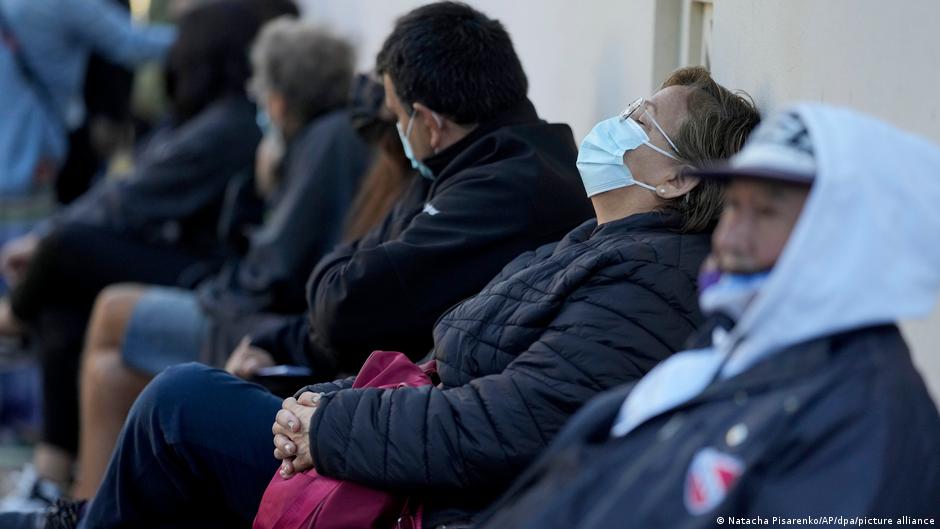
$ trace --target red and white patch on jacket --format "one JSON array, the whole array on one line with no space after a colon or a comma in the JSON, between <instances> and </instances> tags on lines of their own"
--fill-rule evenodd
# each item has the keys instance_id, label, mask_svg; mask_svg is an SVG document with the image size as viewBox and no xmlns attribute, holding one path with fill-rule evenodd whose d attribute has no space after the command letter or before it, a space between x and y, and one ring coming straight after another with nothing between
<instances>
[{"instance_id":1,"label":"red and white patch on jacket","mask_svg":"<svg viewBox=\"0 0 940 529\"><path fill-rule=\"evenodd\" d=\"M726 497L727 493L744 471L744 466L740 459L709 447L700 450L693 458L686 476L684 488L684 504L691 515L699 515L710 511L719 505Z\"/></svg>"}]
</instances>

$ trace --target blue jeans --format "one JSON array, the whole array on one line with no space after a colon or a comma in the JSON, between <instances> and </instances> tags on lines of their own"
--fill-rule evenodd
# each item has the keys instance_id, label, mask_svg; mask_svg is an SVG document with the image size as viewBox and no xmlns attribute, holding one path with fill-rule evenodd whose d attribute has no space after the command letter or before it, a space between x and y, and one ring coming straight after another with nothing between
<instances>
[{"instance_id":1,"label":"blue jeans","mask_svg":"<svg viewBox=\"0 0 940 529\"><path fill-rule=\"evenodd\" d=\"M280 464L273 456L271 427L282 400L261 387L234 377L223 371L192 363L169 368L151 382L135 403L122 432L99 492L87 508L79 526L83 529L185 527L216 528L250 528L265 488Z\"/></svg>"}]
</instances>

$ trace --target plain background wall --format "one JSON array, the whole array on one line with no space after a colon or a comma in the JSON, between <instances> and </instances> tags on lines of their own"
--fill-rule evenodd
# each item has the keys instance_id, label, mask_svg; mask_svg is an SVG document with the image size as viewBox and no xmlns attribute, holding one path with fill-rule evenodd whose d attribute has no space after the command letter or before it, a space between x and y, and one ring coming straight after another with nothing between
<instances>
[{"instance_id":1,"label":"plain background wall","mask_svg":"<svg viewBox=\"0 0 940 529\"><path fill-rule=\"evenodd\" d=\"M876 115L903 128L926 135L940 144L940 45L935 41L940 15L940 0L906 0L888 5L881 0L714 0L709 64L717 80L728 87L744 89L754 97L765 113L791 100L806 99L848 105ZM544 119L570 123L579 142L598 120L614 115L636 97L651 93L667 73L679 65L684 15L695 0L515 0L469 0L469 4L502 21L511 35L530 80L530 97ZM414 0L302 0L307 18L330 24L357 43L360 68L371 69L379 46L390 31L396 17L425 2ZM918 362L936 398L940 402L940 310L928 320L903 325Z\"/></svg>"},{"instance_id":2,"label":"plain background wall","mask_svg":"<svg viewBox=\"0 0 940 529\"><path fill-rule=\"evenodd\" d=\"M590 0L578 2L567 0L470 0L469 4L502 21L510 33L529 79L530 97L542 117L548 121L569 123L579 143L596 122L621 112L634 98L648 94L652 85L655 0ZM309 19L331 24L342 34L352 38L359 48L359 66L364 69L372 69L375 56L397 17L426 2L411 0L300 0Z\"/></svg>"}]
</instances>

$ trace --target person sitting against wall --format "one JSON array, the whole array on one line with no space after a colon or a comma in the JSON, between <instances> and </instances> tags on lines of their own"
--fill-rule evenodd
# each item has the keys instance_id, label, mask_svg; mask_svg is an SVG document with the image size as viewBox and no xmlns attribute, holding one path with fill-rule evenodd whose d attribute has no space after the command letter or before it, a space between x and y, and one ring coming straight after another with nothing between
<instances>
[{"instance_id":1,"label":"person sitting against wall","mask_svg":"<svg viewBox=\"0 0 940 529\"><path fill-rule=\"evenodd\" d=\"M696 307L696 274L709 249L710 232L721 207L721 185L686 176L685 170L734 154L760 118L752 103L718 85L703 68L675 71L654 95L637 101L622 114L600 123L582 143L578 166L597 215L556 242L522 254L506 266L481 292L446 312L435 327L433 354L440 375L440 385L392 390L352 389L352 378L307 387L285 401L220 371L195 364L168 369L146 389L132 411L100 491L85 512L81 527L113 527L150 521L169 526L202 511L232 511L231 527L248 527L277 462L271 458L271 419L276 416L274 445L284 478L314 467L322 474L412 496L423 504L423 527L469 527L473 519L551 440L566 421L589 397L627 381L634 381L681 346L702 319ZM403 122L407 115L393 91L388 103Z\"/></svg>"},{"instance_id":2,"label":"person sitting against wall","mask_svg":"<svg viewBox=\"0 0 940 529\"><path fill-rule=\"evenodd\" d=\"M276 314L294 314L304 311L304 283L315 263L339 241L347 213L372 156L368 145L357 133L348 99L353 80L354 58L352 45L324 29L299 20L279 19L265 26L252 48L253 92L272 123L259 149L257 176L269 191L264 224L252 234L246 257L228 262L219 273L203 281L195 290L126 284L110 286L100 295L90 323L81 372L81 412L78 474L73 497L90 498L97 488L128 410L136 397L151 378L170 365L197 360L223 366L227 358L212 358L211 351L231 351L239 339L280 320ZM269 150L283 151L273 171L266 167ZM366 81L366 93L375 93L375 81Z\"/></svg>"},{"instance_id":3,"label":"person sitting against wall","mask_svg":"<svg viewBox=\"0 0 940 529\"><path fill-rule=\"evenodd\" d=\"M933 525L940 516L940 415L913 363L896 321L929 315L940 290L940 212L940 147L855 111L819 104L803 104L770 117L729 165L696 174L698 178L728 181L726 206L714 236L712 265L703 270L701 307L711 320L689 351L672 356L639 381L599 396L576 415L543 457L518 480L480 525L487 529L585 529L670 527L715 528L716 524L809 525Z\"/></svg>"},{"instance_id":4,"label":"person sitting against wall","mask_svg":"<svg viewBox=\"0 0 940 529\"><path fill-rule=\"evenodd\" d=\"M134 172L126 180L102 182L21 241L6 245L3 258L4 271L16 286L8 299L0 300L0 332L36 337L44 390L42 441L34 454L35 472L24 472L16 491L2 507L13 508L13 502L37 500L68 484L78 439L78 399L77 376L85 329L97 293L111 282L138 281L161 285L189 285L218 267L231 250L218 242L216 228L226 188L236 174L252 170L255 149L261 135L257 125L255 105L248 99L245 88L250 72L247 51L260 25L250 9L241 2L219 1L193 10L180 21L178 37L168 55L169 90L174 106L172 124L156 134L144 147ZM46 485L37 487L37 479L46 480Z\"/></svg>"}]
</instances>

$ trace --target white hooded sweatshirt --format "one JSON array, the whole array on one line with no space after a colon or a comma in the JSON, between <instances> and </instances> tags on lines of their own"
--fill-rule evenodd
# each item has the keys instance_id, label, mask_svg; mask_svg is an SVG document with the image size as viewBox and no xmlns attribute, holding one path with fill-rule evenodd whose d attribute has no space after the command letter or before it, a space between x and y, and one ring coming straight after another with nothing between
<instances>
[{"instance_id":1,"label":"white hooded sweatshirt","mask_svg":"<svg viewBox=\"0 0 940 529\"><path fill-rule=\"evenodd\" d=\"M613 427L611 435L622 436L650 418L678 406L698 395L716 378L730 378L790 346L837 333L929 315L940 290L940 148L926 140L849 109L808 102L785 110L796 113L807 127L815 152L817 175L796 226L764 286L730 332L728 350L717 347L680 353L669 358L646 375L628 396Z\"/></svg>"}]
</instances>

